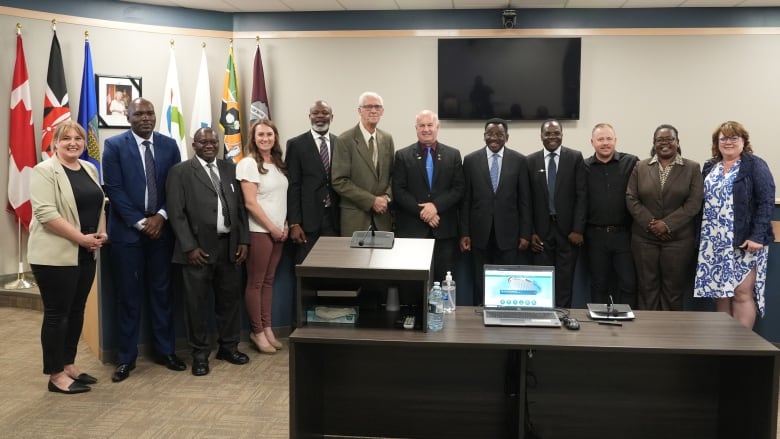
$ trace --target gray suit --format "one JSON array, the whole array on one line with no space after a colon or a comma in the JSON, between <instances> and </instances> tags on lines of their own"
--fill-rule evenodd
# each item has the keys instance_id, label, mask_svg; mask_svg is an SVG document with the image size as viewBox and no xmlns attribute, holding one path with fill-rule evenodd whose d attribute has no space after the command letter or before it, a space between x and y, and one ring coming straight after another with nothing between
<instances>
[{"instance_id":1,"label":"gray suit","mask_svg":"<svg viewBox=\"0 0 780 439\"><path fill-rule=\"evenodd\" d=\"M241 191L235 175L235 165L229 161L216 159L217 167L227 205L227 213L230 224L230 234L218 234L217 223L218 194L208 174L196 156L189 160L175 165L169 172L166 188L169 220L176 237L173 262L182 264L183 290L186 305L188 336L195 360L207 360L209 353L209 319L205 312L210 308L207 301L213 301L219 333L220 348L229 352L235 351L240 338L241 282L241 266L234 263L238 244L249 244L248 222ZM208 262L203 268L189 264L187 254L198 247L208 254Z\"/></svg>"},{"instance_id":2,"label":"gray suit","mask_svg":"<svg viewBox=\"0 0 780 439\"><path fill-rule=\"evenodd\" d=\"M391 196L391 180L394 157L394 145L392 135L379 129L375 131L377 158L377 168L375 172L367 145L359 126L359 124L339 135L333 152L332 173L333 187L340 196L341 230L342 236L351 236L354 231L368 229L373 205L376 196L387 194ZM374 214L375 221L379 230L388 231L392 230L392 218L388 209L384 214Z\"/></svg>"}]
</instances>

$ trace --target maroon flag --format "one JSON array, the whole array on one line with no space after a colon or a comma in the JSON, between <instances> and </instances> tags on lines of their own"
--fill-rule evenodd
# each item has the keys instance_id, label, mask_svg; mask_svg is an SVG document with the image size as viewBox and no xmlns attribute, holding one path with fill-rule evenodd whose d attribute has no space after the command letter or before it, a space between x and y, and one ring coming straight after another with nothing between
<instances>
[{"instance_id":1,"label":"maroon flag","mask_svg":"<svg viewBox=\"0 0 780 439\"><path fill-rule=\"evenodd\" d=\"M52 143L54 130L57 124L64 120L69 120L71 116L65 76L60 46L55 30L53 35L50 52L47 77L47 86L44 99L43 126L41 148L42 152L41 157L45 159L53 155Z\"/></svg>"},{"instance_id":2,"label":"maroon flag","mask_svg":"<svg viewBox=\"0 0 780 439\"><path fill-rule=\"evenodd\" d=\"M30 199L30 180L33 168L37 162L36 157L35 134L31 106L29 79L20 31L17 31L17 51L11 91L9 137L8 210L14 213L17 221L22 223L28 230L31 219L32 213Z\"/></svg>"},{"instance_id":3,"label":"maroon flag","mask_svg":"<svg viewBox=\"0 0 780 439\"><path fill-rule=\"evenodd\" d=\"M268 101L261 55L258 42L254 59L253 82L251 98L250 125L256 121L262 119L271 119L270 109Z\"/></svg>"}]
</instances>

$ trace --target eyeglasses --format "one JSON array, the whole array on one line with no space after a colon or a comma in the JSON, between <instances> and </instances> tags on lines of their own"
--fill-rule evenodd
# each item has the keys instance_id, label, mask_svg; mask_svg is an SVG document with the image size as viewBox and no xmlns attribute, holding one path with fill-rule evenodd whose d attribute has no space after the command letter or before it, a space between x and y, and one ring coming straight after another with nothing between
<instances>
[{"instance_id":1,"label":"eyeglasses","mask_svg":"<svg viewBox=\"0 0 780 439\"><path fill-rule=\"evenodd\" d=\"M378 110L376 111L383 109L383 105L361 105L360 108L367 110Z\"/></svg>"},{"instance_id":2,"label":"eyeglasses","mask_svg":"<svg viewBox=\"0 0 780 439\"><path fill-rule=\"evenodd\" d=\"M718 139L720 143L735 143L742 138L740 137L742 136L731 136L729 137L719 137L719 139Z\"/></svg>"},{"instance_id":3,"label":"eyeglasses","mask_svg":"<svg viewBox=\"0 0 780 439\"><path fill-rule=\"evenodd\" d=\"M658 144L671 143L672 143L677 140L676 137L671 136L669 137L659 137L654 139L654 143Z\"/></svg>"}]
</instances>

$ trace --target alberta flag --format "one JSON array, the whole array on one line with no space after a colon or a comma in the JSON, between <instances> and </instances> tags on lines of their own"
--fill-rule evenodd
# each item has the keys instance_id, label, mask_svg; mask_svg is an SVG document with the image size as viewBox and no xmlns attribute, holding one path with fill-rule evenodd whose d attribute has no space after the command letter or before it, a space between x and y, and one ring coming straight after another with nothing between
<instances>
[{"instance_id":1,"label":"alberta flag","mask_svg":"<svg viewBox=\"0 0 780 439\"><path fill-rule=\"evenodd\" d=\"M212 122L211 103L210 88L205 48L203 48L198 76L196 84L195 93L194 104L191 122L190 135L194 138L195 133L198 129L211 126Z\"/></svg>"},{"instance_id":2,"label":"alberta flag","mask_svg":"<svg viewBox=\"0 0 780 439\"><path fill-rule=\"evenodd\" d=\"M66 82L60 45L55 30L53 34L51 45L47 76L47 85L44 98L43 127L41 147L42 153L40 158L45 159L53 155L52 143L54 130L57 124L63 121L71 118Z\"/></svg>"},{"instance_id":3,"label":"alberta flag","mask_svg":"<svg viewBox=\"0 0 780 439\"><path fill-rule=\"evenodd\" d=\"M14 213L16 220L29 229L32 213L30 198L30 181L32 173L32 169L37 163L37 155L35 141L29 81L21 34L17 31L16 48L16 56L10 101L9 150L8 195L8 210Z\"/></svg>"},{"instance_id":4,"label":"alberta flag","mask_svg":"<svg viewBox=\"0 0 780 439\"><path fill-rule=\"evenodd\" d=\"M229 159L236 163L243 157L242 152L241 127L240 118L240 108L238 100L238 84L233 54L232 44L229 49L229 57L224 79L220 119L220 124L224 133L224 158Z\"/></svg>"},{"instance_id":5,"label":"alberta flag","mask_svg":"<svg viewBox=\"0 0 780 439\"><path fill-rule=\"evenodd\" d=\"M87 135L86 144L86 148L82 154L81 159L89 161L97 168L101 183L102 181L102 173L100 161L101 155L98 140L98 122L97 99L89 40L85 41L84 63L78 115L78 122L85 130Z\"/></svg>"},{"instance_id":6,"label":"alberta flag","mask_svg":"<svg viewBox=\"0 0 780 439\"><path fill-rule=\"evenodd\" d=\"M162 118L160 123L159 132L174 139L179 147L182 161L187 159L188 155L185 137L184 119L182 111L181 96L178 81L178 77L175 59L174 47L171 47L168 74L165 87L162 112Z\"/></svg>"}]
</instances>

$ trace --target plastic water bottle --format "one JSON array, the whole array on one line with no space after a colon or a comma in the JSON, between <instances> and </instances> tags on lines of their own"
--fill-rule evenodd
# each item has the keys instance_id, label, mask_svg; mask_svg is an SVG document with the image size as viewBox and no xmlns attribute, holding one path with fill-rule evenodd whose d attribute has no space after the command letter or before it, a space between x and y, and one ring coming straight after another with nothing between
<instances>
[{"instance_id":1,"label":"plastic water bottle","mask_svg":"<svg viewBox=\"0 0 780 439\"><path fill-rule=\"evenodd\" d=\"M454 280L453 280L451 272L447 271L445 279L442 283L444 310L445 313L451 313L455 311L456 307L456 285Z\"/></svg>"},{"instance_id":2,"label":"plastic water bottle","mask_svg":"<svg viewBox=\"0 0 780 439\"><path fill-rule=\"evenodd\" d=\"M443 328L444 322L442 292L440 282L435 282L429 293L428 298L428 303L427 326L429 331L435 332L439 331Z\"/></svg>"}]
</instances>

